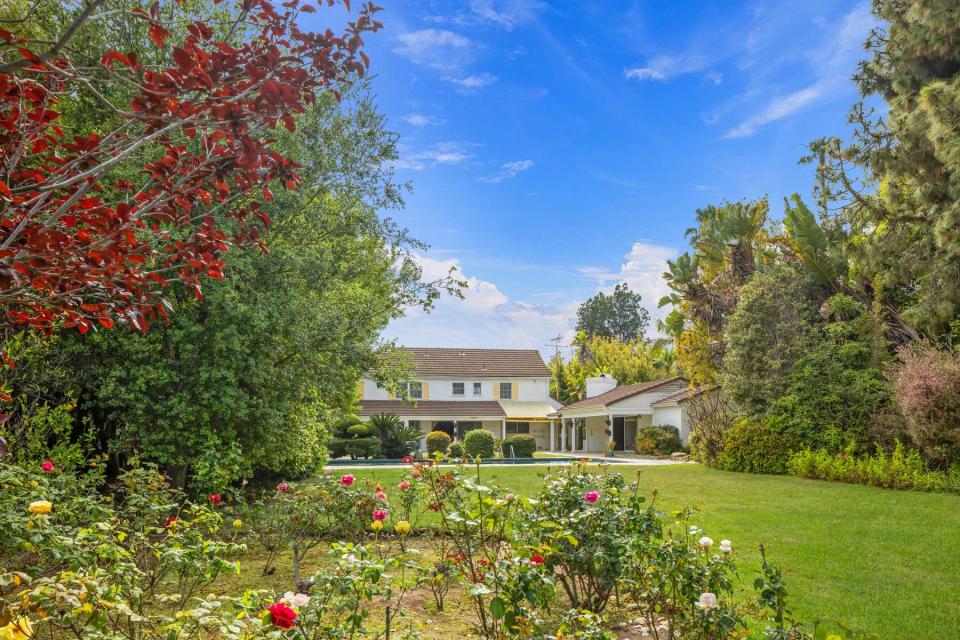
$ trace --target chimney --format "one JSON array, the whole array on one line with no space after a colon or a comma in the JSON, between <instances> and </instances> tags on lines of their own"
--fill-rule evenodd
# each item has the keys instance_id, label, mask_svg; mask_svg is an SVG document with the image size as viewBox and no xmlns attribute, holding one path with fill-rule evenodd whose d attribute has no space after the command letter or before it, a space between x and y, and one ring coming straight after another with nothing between
<instances>
[{"instance_id":1,"label":"chimney","mask_svg":"<svg viewBox=\"0 0 960 640\"><path fill-rule=\"evenodd\" d=\"M586 378L586 398L593 397L605 393L613 389L617 386L617 380L607 374L601 374L598 376Z\"/></svg>"}]
</instances>

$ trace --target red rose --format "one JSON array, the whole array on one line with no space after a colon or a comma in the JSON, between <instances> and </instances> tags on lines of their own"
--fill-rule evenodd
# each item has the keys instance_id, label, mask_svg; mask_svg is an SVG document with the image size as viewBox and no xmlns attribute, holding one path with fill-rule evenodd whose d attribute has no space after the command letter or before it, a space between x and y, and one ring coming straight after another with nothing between
<instances>
[{"instance_id":1,"label":"red rose","mask_svg":"<svg viewBox=\"0 0 960 640\"><path fill-rule=\"evenodd\" d=\"M165 529L169 528L177 521L177 517L175 515L171 515L165 521L163 526Z\"/></svg>"},{"instance_id":2,"label":"red rose","mask_svg":"<svg viewBox=\"0 0 960 640\"><path fill-rule=\"evenodd\" d=\"M54 464L51 460L47 459L41 464L41 468L44 472L49 473L53 472L54 468Z\"/></svg>"},{"instance_id":3,"label":"red rose","mask_svg":"<svg viewBox=\"0 0 960 640\"><path fill-rule=\"evenodd\" d=\"M285 629L294 628L298 615L295 611L283 602L279 602L267 607L271 617L271 622L274 626Z\"/></svg>"},{"instance_id":4,"label":"red rose","mask_svg":"<svg viewBox=\"0 0 960 640\"><path fill-rule=\"evenodd\" d=\"M539 565L543 563L544 558L540 555L536 555L530 558L531 563L535 565Z\"/></svg>"},{"instance_id":5,"label":"red rose","mask_svg":"<svg viewBox=\"0 0 960 640\"><path fill-rule=\"evenodd\" d=\"M412 463L413 459L411 455L405 455L400 461L404 464L408 464Z\"/></svg>"},{"instance_id":6,"label":"red rose","mask_svg":"<svg viewBox=\"0 0 960 640\"><path fill-rule=\"evenodd\" d=\"M216 494L211 494L208 496L208 500L211 504L215 505L219 505L221 503L222 499L220 495L221 494Z\"/></svg>"}]
</instances>

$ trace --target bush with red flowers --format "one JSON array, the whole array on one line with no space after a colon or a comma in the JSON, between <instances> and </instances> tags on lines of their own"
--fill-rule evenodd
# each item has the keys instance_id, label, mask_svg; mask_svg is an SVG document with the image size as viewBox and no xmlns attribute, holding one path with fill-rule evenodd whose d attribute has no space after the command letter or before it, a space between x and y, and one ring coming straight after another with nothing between
<instances>
[{"instance_id":1,"label":"bush with red flowers","mask_svg":"<svg viewBox=\"0 0 960 640\"><path fill-rule=\"evenodd\" d=\"M275 626L284 629L289 629L295 627L298 616L297 612L295 611L286 604L282 602L277 602L268 607L270 622Z\"/></svg>"}]
</instances>

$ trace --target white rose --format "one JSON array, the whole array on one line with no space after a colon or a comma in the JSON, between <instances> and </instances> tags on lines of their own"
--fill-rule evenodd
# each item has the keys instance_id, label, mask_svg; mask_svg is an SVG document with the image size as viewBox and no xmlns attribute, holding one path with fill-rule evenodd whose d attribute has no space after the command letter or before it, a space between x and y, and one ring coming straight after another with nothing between
<instances>
[{"instance_id":1,"label":"white rose","mask_svg":"<svg viewBox=\"0 0 960 640\"><path fill-rule=\"evenodd\" d=\"M699 545L705 550L709 550L712 546L714 542L710 537L705 536L699 539Z\"/></svg>"},{"instance_id":2,"label":"white rose","mask_svg":"<svg viewBox=\"0 0 960 640\"><path fill-rule=\"evenodd\" d=\"M310 596L303 593L297 593L295 594L291 591L287 591L283 597L283 601L294 607L304 607L310 602Z\"/></svg>"},{"instance_id":3,"label":"white rose","mask_svg":"<svg viewBox=\"0 0 960 640\"><path fill-rule=\"evenodd\" d=\"M698 607L704 610L709 610L717 608L718 604L717 596L713 593L709 592L704 592L700 597L697 603Z\"/></svg>"},{"instance_id":4,"label":"white rose","mask_svg":"<svg viewBox=\"0 0 960 640\"><path fill-rule=\"evenodd\" d=\"M731 541L724 539L726 540L721 540L720 545L720 550L724 553L731 553L733 549Z\"/></svg>"}]
</instances>

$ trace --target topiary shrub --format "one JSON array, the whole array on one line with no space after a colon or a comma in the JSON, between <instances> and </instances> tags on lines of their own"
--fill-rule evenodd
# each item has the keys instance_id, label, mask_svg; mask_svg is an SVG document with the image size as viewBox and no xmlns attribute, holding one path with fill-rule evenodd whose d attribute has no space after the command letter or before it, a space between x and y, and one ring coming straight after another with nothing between
<instances>
[{"instance_id":1,"label":"topiary shrub","mask_svg":"<svg viewBox=\"0 0 960 640\"><path fill-rule=\"evenodd\" d=\"M465 455L471 458L481 457L482 458L492 458L494 450L494 436L488 431L481 429L475 429L467 433L463 443Z\"/></svg>"},{"instance_id":2,"label":"topiary shrub","mask_svg":"<svg viewBox=\"0 0 960 640\"><path fill-rule=\"evenodd\" d=\"M453 441L450 445L448 451L449 455L454 458L462 458L464 455L464 448L462 442L458 441Z\"/></svg>"},{"instance_id":3,"label":"topiary shrub","mask_svg":"<svg viewBox=\"0 0 960 640\"><path fill-rule=\"evenodd\" d=\"M718 459L718 466L724 470L768 474L785 474L794 452L801 448L801 444L793 437L783 433L769 421L763 422L753 422L744 420L725 432L723 439L723 448Z\"/></svg>"},{"instance_id":4,"label":"topiary shrub","mask_svg":"<svg viewBox=\"0 0 960 640\"><path fill-rule=\"evenodd\" d=\"M431 431L426 437L426 445L428 454L441 453L446 453L451 445L451 438L447 433L440 431Z\"/></svg>"},{"instance_id":5,"label":"topiary shrub","mask_svg":"<svg viewBox=\"0 0 960 640\"><path fill-rule=\"evenodd\" d=\"M518 434L509 436L502 441L501 450L504 456L508 456L512 455L519 458L525 458L532 457L537 448L536 440L534 436L526 434Z\"/></svg>"},{"instance_id":6,"label":"topiary shrub","mask_svg":"<svg viewBox=\"0 0 960 640\"><path fill-rule=\"evenodd\" d=\"M366 436L370 435L370 428L366 424L360 423L352 425L345 430L347 434L358 438L362 438Z\"/></svg>"},{"instance_id":7,"label":"topiary shrub","mask_svg":"<svg viewBox=\"0 0 960 640\"><path fill-rule=\"evenodd\" d=\"M646 427L639 429L635 441L636 453L644 455L668 455L684 449L677 428L669 425Z\"/></svg>"},{"instance_id":8,"label":"topiary shrub","mask_svg":"<svg viewBox=\"0 0 960 640\"><path fill-rule=\"evenodd\" d=\"M333 428L334 434L328 446L331 458L336 458L348 455L352 458L372 458L378 456L381 450L381 442L379 437L369 437L371 430L370 426L361 422L357 416L348 414L336 421Z\"/></svg>"}]
</instances>

